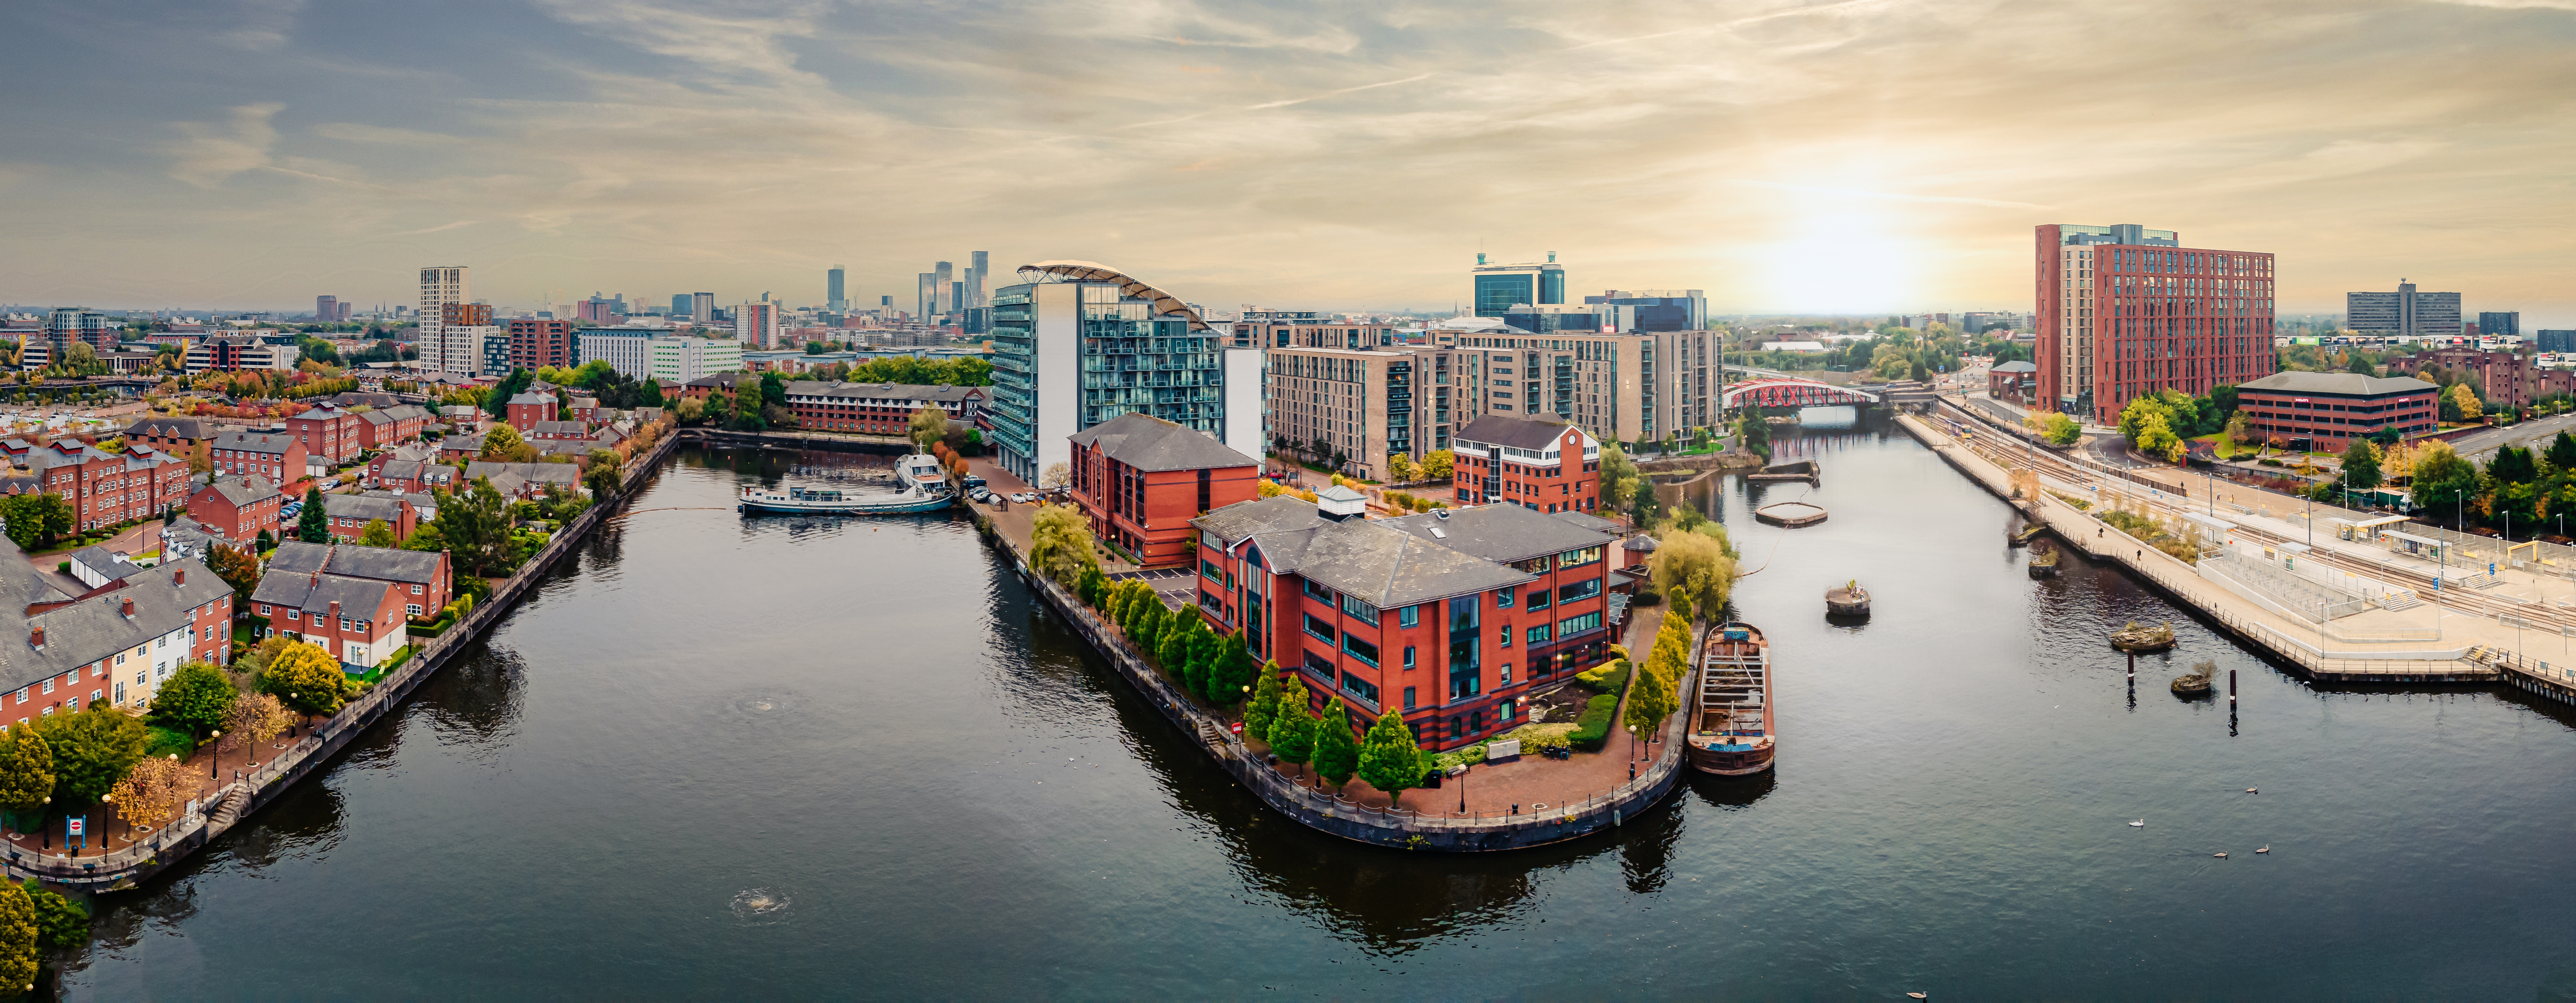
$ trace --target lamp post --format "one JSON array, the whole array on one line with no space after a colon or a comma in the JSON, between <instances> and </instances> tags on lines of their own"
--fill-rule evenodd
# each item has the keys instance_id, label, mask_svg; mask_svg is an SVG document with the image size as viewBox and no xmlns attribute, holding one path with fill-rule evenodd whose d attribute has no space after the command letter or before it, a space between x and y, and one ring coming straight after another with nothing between
<instances>
[{"instance_id":1,"label":"lamp post","mask_svg":"<svg viewBox=\"0 0 2576 1003\"><path fill-rule=\"evenodd\" d=\"M109 820L108 816L113 811L114 799L112 793L101 795L101 801L103 805L100 832L102 855L106 853L110 847L108 833L104 823Z\"/></svg>"},{"instance_id":2,"label":"lamp post","mask_svg":"<svg viewBox=\"0 0 2576 1003\"><path fill-rule=\"evenodd\" d=\"M210 779L220 779L219 767L221 730L217 729L210 732L210 739L214 744L213 751L210 755Z\"/></svg>"}]
</instances>

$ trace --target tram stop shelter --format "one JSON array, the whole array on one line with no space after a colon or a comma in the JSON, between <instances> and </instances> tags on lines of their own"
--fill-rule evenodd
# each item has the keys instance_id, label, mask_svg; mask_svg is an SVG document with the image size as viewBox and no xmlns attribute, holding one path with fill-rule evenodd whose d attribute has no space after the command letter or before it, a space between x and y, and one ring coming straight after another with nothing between
<instances>
[{"instance_id":1,"label":"tram stop shelter","mask_svg":"<svg viewBox=\"0 0 2576 1003\"><path fill-rule=\"evenodd\" d=\"M2337 517L2328 520L2335 525L2337 537L2343 540L2361 542L2369 542L2379 538L2384 527L2405 523L2408 517L2401 515L2389 515L2370 519L2356 520Z\"/></svg>"}]
</instances>

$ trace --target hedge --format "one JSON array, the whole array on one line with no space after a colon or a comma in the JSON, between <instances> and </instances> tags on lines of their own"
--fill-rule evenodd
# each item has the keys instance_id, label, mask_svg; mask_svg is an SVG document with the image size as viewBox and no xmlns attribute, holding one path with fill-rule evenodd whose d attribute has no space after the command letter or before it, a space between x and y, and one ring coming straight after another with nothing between
<instances>
[{"instance_id":1,"label":"hedge","mask_svg":"<svg viewBox=\"0 0 2576 1003\"><path fill-rule=\"evenodd\" d=\"M1590 699L1583 714L1579 717L1576 730L1566 738L1574 748L1589 752L1600 750L1615 727L1619 702L1633 674L1632 665L1625 659L1618 659L1591 670L1577 674L1576 681L1599 694Z\"/></svg>"}]
</instances>

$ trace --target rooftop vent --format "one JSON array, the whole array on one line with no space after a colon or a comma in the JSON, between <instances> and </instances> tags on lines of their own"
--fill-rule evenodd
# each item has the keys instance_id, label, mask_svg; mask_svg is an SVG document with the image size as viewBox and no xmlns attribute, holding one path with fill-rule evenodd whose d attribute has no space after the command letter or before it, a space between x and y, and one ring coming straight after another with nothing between
<instances>
[{"instance_id":1,"label":"rooftop vent","mask_svg":"<svg viewBox=\"0 0 2576 1003\"><path fill-rule=\"evenodd\" d=\"M1441 521L1447 521L1450 517L1450 510L1445 508L1432 510L1435 518Z\"/></svg>"},{"instance_id":2,"label":"rooftop vent","mask_svg":"<svg viewBox=\"0 0 2576 1003\"><path fill-rule=\"evenodd\" d=\"M1364 516L1367 502L1364 496L1344 485L1333 485L1318 494L1318 505L1320 514L1337 521Z\"/></svg>"}]
</instances>

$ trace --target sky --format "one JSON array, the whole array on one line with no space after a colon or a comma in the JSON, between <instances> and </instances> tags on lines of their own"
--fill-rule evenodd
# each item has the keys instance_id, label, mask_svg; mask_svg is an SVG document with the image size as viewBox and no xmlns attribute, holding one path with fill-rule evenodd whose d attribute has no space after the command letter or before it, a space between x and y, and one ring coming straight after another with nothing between
<instances>
[{"instance_id":1,"label":"sky","mask_svg":"<svg viewBox=\"0 0 2576 1003\"><path fill-rule=\"evenodd\" d=\"M1016 265L1057 258L1102 262L1210 309L1447 310L1465 298L1476 253L1504 263L1559 256L1573 292L1693 287L1721 314L2031 310L2034 225L2131 223L2180 231L2185 245L2278 254L2281 313L2341 312L2345 290L2457 290L2467 311L2522 310L2525 326L2576 327L2576 0L2118 0L1514 2L1123 0L1037 4L791 0L367 0L13 0L0 8L12 63L0 117L0 302L121 308L308 309L317 293L365 304L413 302L422 265L470 265L474 297L515 309L605 292L666 303L678 291L818 304L828 266L846 265L855 299L912 301L915 273L990 250L1001 285Z\"/></svg>"}]
</instances>

